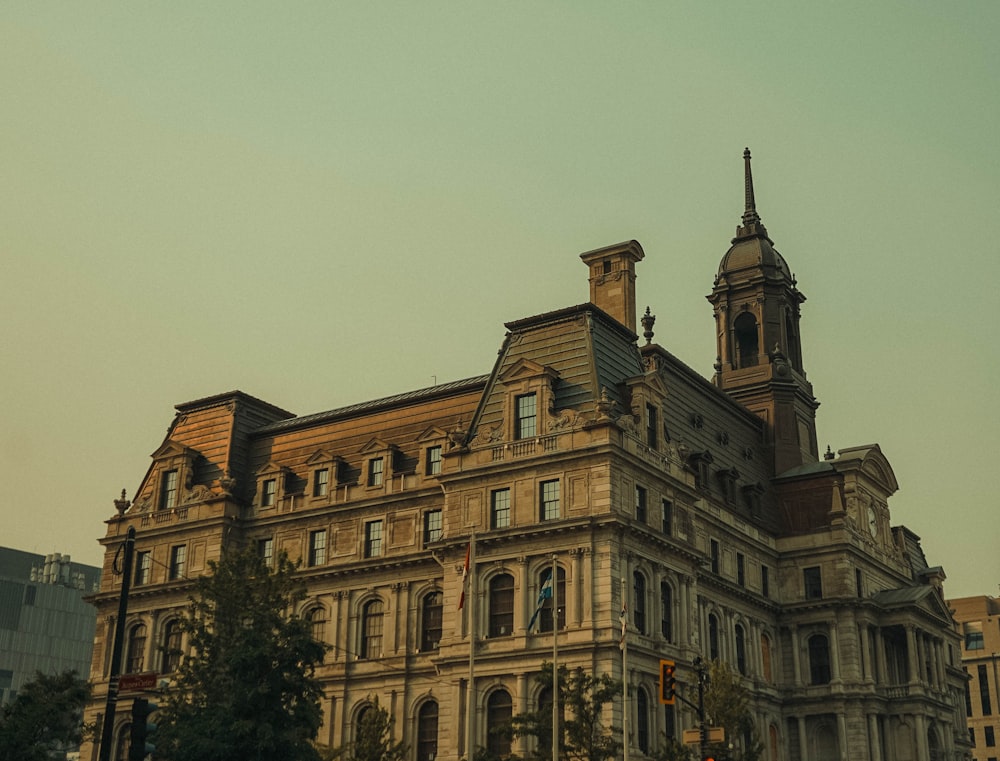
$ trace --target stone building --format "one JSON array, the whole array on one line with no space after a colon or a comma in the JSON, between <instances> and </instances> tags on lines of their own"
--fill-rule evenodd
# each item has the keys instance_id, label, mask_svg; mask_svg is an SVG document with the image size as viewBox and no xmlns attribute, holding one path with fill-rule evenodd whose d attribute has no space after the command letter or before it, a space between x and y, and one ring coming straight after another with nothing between
<instances>
[{"instance_id":1,"label":"stone building","mask_svg":"<svg viewBox=\"0 0 1000 761\"><path fill-rule=\"evenodd\" d=\"M590 301L510 323L490 374L301 417L238 391L181 404L129 508L107 521L107 566L130 524L138 529L136 579L127 625L126 670L171 673L183 648L176 621L194 577L229 543L252 543L266 559L281 551L301 560L310 597L300 611L332 648L319 674L326 686L321 742L337 746L352 740L359 716L376 694L417 761L456 761L465 755L465 735L502 755L509 745L489 730L550 698L532 679L552 653L555 627L560 664L623 678L619 612L626 607L629 699L613 705L613 724L626 724L630 759L642 759L657 747L661 733L678 737L697 720L684 706L661 707L657 699L658 660L675 659L680 685L691 684L694 658L723 658L744 677L768 760L921 761L964 758L969 743L960 706L964 687L957 635L942 595L943 572L928 565L916 534L890 521L889 499L898 487L889 461L875 443L819 455L815 409L799 327L803 294L756 212L748 151L744 157L746 210L709 293L717 328L715 377L706 380L655 342L648 308L637 331L635 277L645 252L635 240L584 253ZM90 719L104 706L118 582L106 571L92 673L96 688ZM556 614L549 608L532 631L527 627L554 556L557 567ZM467 604L460 611L465 558L474 538ZM524 739L512 742L515 753L529 749ZM122 737L127 708L116 723Z\"/></svg>"},{"instance_id":2,"label":"stone building","mask_svg":"<svg viewBox=\"0 0 1000 761\"><path fill-rule=\"evenodd\" d=\"M972 746L971 757L974 761L996 761L1000 756L997 743L1000 736L1000 679L1000 604L1000 600L986 595L948 600L948 604L952 611L962 643L962 662L966 675L965 708L969 737Z\"/></svg>"}]
</instances>

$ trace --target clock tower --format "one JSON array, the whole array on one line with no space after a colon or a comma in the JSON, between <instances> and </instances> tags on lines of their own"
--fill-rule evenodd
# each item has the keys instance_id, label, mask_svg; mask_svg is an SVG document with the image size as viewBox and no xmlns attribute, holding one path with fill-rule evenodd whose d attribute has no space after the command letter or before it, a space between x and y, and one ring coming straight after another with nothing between
<instances>
[{"instance_id":1,"label":"clock tower","mask_svg":"<svg viewBox=\"0 0 1000 761\"><path fill-rule=\"evenodd\" d=\"M744 150L745 185L745 210L730 247L721 261L712 292L707 298L714 307L717 332L717 359L713 383L767 423L775 476L818 459L815 424L815 411L818 405L804 371L799 329L800 306L805 300L785 260L776 249L756 209L752 176L750 150Z\"/></svg>"}]
</instances>

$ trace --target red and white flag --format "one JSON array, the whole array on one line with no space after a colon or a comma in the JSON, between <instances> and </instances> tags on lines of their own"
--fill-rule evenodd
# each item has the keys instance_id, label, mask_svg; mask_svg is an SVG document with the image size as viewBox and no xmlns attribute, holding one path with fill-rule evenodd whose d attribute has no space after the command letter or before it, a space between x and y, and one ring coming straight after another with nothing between
<instances>
[{"instance_id":1,"label":"red and white flag","mask_svg":"<svg viewBox=\"0 0 1000 761\"><path fill-rule=\"evenodd\" d=\"M462 610L464 605L465 598L466 582L469 574L470 564L471 540L466 553L462 576L460 600L459 599L458 610Z\"/></svg>"}]
</instances>

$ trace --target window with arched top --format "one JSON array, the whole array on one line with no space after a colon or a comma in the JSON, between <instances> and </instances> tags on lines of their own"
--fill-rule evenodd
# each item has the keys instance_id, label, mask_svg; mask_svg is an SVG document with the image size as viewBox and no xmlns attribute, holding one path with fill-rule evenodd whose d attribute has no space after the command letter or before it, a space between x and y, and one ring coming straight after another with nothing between
<instances>
[{"instance_id":1,"label":"window with arched top","mask_svg":"<svg viewBox=\"0 0 1000 761\"><path fill-rule=\"evenodd\" d=\"M709 636L709 657L714 660L720 658L719 635L719 622L716 614L709 614L708 618Z\"/></svg>"},{"instance_id":2,"label":"window with arched top","mask_svg":"<svg viewBox=\"0 0 1000 761\"><path fill-rule=\"evenodd\" d=\"M511 751L511 740L508 731L508 725L512 717L512 700L510 694L504 689L497 689L491 693L487 699L486 710L486 748L493 756L501 758L509 756Z\"/></svg>"},{"instance_id":3,"label":"window with arched top","mask_svg":"<svg viewBox=\"0 0 1000 761\"><path fill-rule=\"evenodd\" d=\"M762 634L760 642L761 646L761 655L763 678L768 683L773 683L772 664L772 647L770 637L766 634Z\"/></svg>"},{"instance_id":4,"label":"window with arched top","mask_svg":"<svg viewBox=\"0 0 1000 761\"><path fill-rule=\"evenodd\" d=\"M513 631L514 609L514 580L512 574L502 573L493 577L489 583L489 637L510 636Z\"/></svg>"},{"instance_id":5,"label":"window with arched top","mask_svg":"<svg viewBox=\"0 0 1000 761\"><path fill-rule=\"evenodd\" d=\"M660 585L661 633L668 643L672 641L672 589L668 582L663 581Z\"/></svg>"},{"instance_id":6,"label":"window with arched top","mask_svg":"<svg viewBox=\"0 0 1000 761\"><path fill-rule=\"evenodd\" d=\"M749 312L743 312L733 321L734 351L734 365L738 368L750 367L758 364L759 346L759 336L757 320L754 315Z\"/></svg>"},{"instance_id":7,"label":"window with arched top","mask_svg":"<svg viewBox=\"0 0 1000 761\"><path fill-rule=\"evenodd\" d=\"M442 632L443 604L443 594L439 591L434 591L424 595L421 606L421 630L420 645L421 651L426 652L434 651L439 649Z\"/></svg>"},{"instance_id":8,"label":"window with arched top","mask_svg":"<svg viewBox=\"0 0 1000 761\"><path fill-rule=\"evenodd\" d=\"M418 712L417 721L416 756L417 761L434 761L437 755L438 723L439 711L437 701L429 700L422 704Z\"/></svg>"},{"instance_id":9,"label":"window with arched top","mask_svg":"<svg viewBox=\"0 0 1000 761\"><path fill-rule=\"evenodd\" d=\"M129 761L129 753L131 742L131 724L124 724L118 730L117 740L114 745L113 757L115 761Z\"/></svg>"},{"instance_id":10,"label":"window with arched top","mask_svg":"<svg viewBox=\"0 0 1000 761\"><path fill-rule=\"evenodd\" d=\"M144 656L147 637L147 627L143 624L139 623L132 626L129 631L128 644L125 673L133 674L140 673L144 670Z\"/></svg>"},{"instance_id":11,"label":"window with arched top","mask_svg":"<svg viewBox=\"0 0 1000 761\"><path fill-rule=\"evenodd\" d=\"M769 761L779 761L778 729L774 724L770 724L768 733Z\"/></svg>"},{"instance_id":12,"label":"window with arched top","mask_svg":"<svg viewBox=\"0 0 1000 761\"><path fill-rule=\"evenodd\" d=\"M556 574L557 583L554 591L558 610L558 628L563 631L566 627L566 587L565 570L559 567ZM539 632L550 632L553 628L552 608L553 602L553 596L549 596L543 603L539 615ZM551 572L551 566L541 571L537 579L540 590Z\"/></svg>"},{"instance_id":13,"label":"window with arched top","mask_svg":"<svg viewBox=\"0 0 1000 761\"><path fill-rule=\"evenodd\" d=\"M383 635L383 618L384 608L381 600L375 599L366 603L362 609L361 626L361 640L360 657L367 659L381 658Z\"/></svg>"},{"instance_id":14,"label":"window with arched top","mask_svg":"<svg viewBox=\"0 0 1000 761\"><path fill-rule=\"evenodd\" d=\"M636 742L639 749L642 753L648 753L650 745L650 729L649 700L647 692L645 688L641 686L637 689L636 698Z\"/></svg>"},{"instance_id":15,"label":"window with arched top","mask_svg":"<svg viewBox=\"0 0 1000 761\"><path fill-rule=\"evenodd\" d=\"M304 617L309 622L311 637L318 642L325 642L325 638L327 618L325 609L321 606L317 605L308 610Z\"/></svg>"},{"instance_id":16,"label":"window with arched top","mask_svg":"<svg viewBox=\"0 0 1000 761\"><path fill-rule=\"evenodd\" d=\"M744 627L740 624L736 624L734 629L735 637L735 643L737 667L740 674L746 676L747 672L746 645L746 636Z\"/></svg>"},{"instance_id":17,"label":"window with arched top","mask_svg":"<svg viewBox=\"0 0 1000 761\"><path fill-rule=\"evenodd\" d=\"M182 633L181 622L175 619L168 622L164 625L162 668L163 673L174 673L179 667L182 654Z\"/></svg>"},{"instance_id":18,"label":"window with arched top","mask_svg":"<svg viewBox=\"0 0 1000 761\"><path fill-rule=\"evenodd\" d=\"M636 632L643 635L647 633L646 626L646 578L640 571L636 570L633 574L633 621Z\"/></svg>"},{"instance_id":19,"label":"window with arched top","mask_svg":"<svg viewBox=\"0 0 1000 761\"><path fill-rule=\"evenodd\" d=\"M810 670L810 683L814 685L828 684L831 680L829 643L828 638L823 634L815 634L808 638L808 647Z\"/></svg>"}]
</instances>

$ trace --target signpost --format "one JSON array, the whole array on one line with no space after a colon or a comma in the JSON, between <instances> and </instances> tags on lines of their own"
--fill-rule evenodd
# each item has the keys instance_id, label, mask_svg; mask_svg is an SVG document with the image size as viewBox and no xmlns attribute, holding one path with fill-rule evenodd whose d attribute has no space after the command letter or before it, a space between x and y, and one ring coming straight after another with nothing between
<instances>
[{"instance_id":1,"label":"signpost","mask_svg":"<svg viewBox=\"0 0 1000 761\"><path fill-rule=\"evenodd\" d=\"M151 690L155 689L159 675L157 672L146 672L138 674L127 674L119 677L118 686L119 693L124 692L135 692Z\"/></svg>"}]
</instances>

